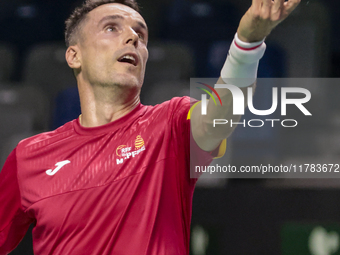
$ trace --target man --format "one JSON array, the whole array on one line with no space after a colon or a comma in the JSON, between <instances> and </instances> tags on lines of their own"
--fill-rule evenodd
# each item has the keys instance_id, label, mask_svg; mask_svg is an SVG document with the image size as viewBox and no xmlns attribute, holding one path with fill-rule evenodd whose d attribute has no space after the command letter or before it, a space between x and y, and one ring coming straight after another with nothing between
<instances>
[{"instance_id":1,"label":"man","mask_svg":"<svg viewBox=\"0 0 340 255\"><path fill-rule=\"evenodd\" d=\"M189 169L190 165L189 146L190 134L196 142L192 145L192 156L207 165L218 154L216 149L232 131L224 128L212 128L212 118L227 119L232 116L230 91L220 90L223 107L208 103L208 113L204 118L196 108L191 114L192 126L187 118L190 105L189 97L176 98L155 107L140 105L139 94L143 82L148 53L147 49L148 35L147 25L138 11L137 4L132 0L111 1L107 0L89 0L72 14L66 23L67 62L74 71L78 84L82 113L78 119L70 122L56 130L23 140L9 156L0 175L1 216L0 221L0 254L8 254L22 239L30 224L34 222L33 237L35 254L123 254L178 255L189 254L189 241L192 197L196 179L190 179ZM258 61L264 52L263 38L298 5L299 0L253 0L252 5L241 21L236 38L221 74L221 83L231 78L246 77L252 81L248 84L235 84L241 87L251 85L255 80Z\"/></svg>"}]
</instances>

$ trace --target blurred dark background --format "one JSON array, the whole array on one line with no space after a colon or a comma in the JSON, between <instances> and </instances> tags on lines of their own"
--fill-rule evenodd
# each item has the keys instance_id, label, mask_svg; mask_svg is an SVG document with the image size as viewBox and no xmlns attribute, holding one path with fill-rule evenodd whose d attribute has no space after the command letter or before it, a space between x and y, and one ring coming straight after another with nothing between
<instances>
[{"instance_id":1,"label":"blurred dark background","mask_svg":"<svg viewBox=\"0 0 340 255\"><path fill-rule=\"evenodd\" d=\"M340 181L327 179L204 179L199 182L195 192L193 210L191 255L245 254L310 254L315 255L340 254ZM0 0L0 117L0 162L2 166L7 156L21 139L45 131L54 129L79 116L80 108L75 79L64 58L64 21L81 1L62 0L54 1L30 0ZM251 0L190 0L166 0L160 1L140 0L141 12L149 27L149 60L141 97L143 104L156 104L177 96L189 95L189 77L218 77L240 19L251 4ZM332 0L302 0L298 9L267 38L267 51L260 64L259 77L336 78L340 76L340 2ZM340 119L339 88L335 86L318 86L313 92L316 97L314 109L327 113L322 115L323 121L313 119L301 124L303 128L297 129L286 139L282 139L283 132L263 129L262 133L236 133L229 143L227 157L234 163L253 164L264 160L275 163L278 159L299 164L331 160L340 162ZM12 255L33 255L31 229ZM265 102L265 94L258 93L258 101ZM251 148L255 143L256 149L248 151L243 148Z\"/></svg>"}]
</instances>

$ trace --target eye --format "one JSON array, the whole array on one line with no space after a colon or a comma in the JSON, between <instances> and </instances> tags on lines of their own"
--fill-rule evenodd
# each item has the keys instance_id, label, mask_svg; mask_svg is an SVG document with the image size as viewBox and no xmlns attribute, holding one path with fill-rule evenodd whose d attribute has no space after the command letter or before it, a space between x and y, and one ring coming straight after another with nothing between
<instances>
[{"instance_id":1,"label":"eye","mask_svg":"<svg viewBox=\"0 0 340 255\"><path fill-rule=\"evenodd\" d=\"M145 34L139 33L138 34L139 39L145 40L144 39L144 35Z\"/></svg>"},{"instance_id":2,"label":"eye","mask_svg":"<svg viewBox=\"0 0 340 255\"><path fill-rule=\"evenodd\" d=\"M111 26L107 26L105 29L105 31L111 32L116 31L117 31L117 27L115 26L109 25Z\"/></svg>"},{"instance_id":3,"label":"eye","mask_svg":"<svg viewBox=\"0 0 340 255\"><path fill-rule=\"evenodd\" d=\"M147 34L143 32L138 32L137 35L138 33L139 40L143 41L141 42L146 42L147 40Z\"/></svg>"}]
</instances>

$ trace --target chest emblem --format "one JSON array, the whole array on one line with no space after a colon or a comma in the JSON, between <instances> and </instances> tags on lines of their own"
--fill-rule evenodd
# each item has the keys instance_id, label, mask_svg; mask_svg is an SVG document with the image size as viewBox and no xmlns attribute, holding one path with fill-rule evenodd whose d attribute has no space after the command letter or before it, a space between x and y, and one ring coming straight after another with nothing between
<instances>
[{"instance_id":1,"label":"chest emblem","mask_svg":"<svg viewBox=\"0 0 340 255\"><path fill-rule=\"evenodd\" d=\"M145 150L145 143L143 139L139 134L134 141L134 146L125 145L121 145L117 147L116 152L116 154L119 158L116 159L116 164L118 165L123 163L124 161L135 157Z\"/></svg>"}]
</instances>

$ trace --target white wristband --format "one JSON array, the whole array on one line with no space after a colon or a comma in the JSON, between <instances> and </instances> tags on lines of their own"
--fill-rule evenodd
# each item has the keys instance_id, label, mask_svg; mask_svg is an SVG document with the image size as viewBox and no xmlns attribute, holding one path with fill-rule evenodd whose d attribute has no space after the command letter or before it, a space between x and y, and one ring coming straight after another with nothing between
<instances>
[{"instance_id":1,"label":"white wristband","mask_svg":"<svg viewBox=\"0 0 340 255\"><path fill-rule=\"evenodd\" d=\"M247 43L240 40L236 34L229 51L229 53L225 63L221 71L221 79L228 84L232 84L239 87L245 87L249 86L255 82L257 77L257 73L259 61L263 56L266 48L266 44L262 41L253 43Z\"/></svg>"},{"instance_id":2,"label":"white wristband","mask_svg":"<svg viewBox=\"0 0 340 255\"><path fill-rule=\"evenodd\" d=\"M237 44L238 45L242 48L247 49L256 48L262 44L265 40L265 38L261 41L251 43L245 42L240 39L239 38L237 33L236 32L234 39Z\"/></svg>"}]
</instances>

